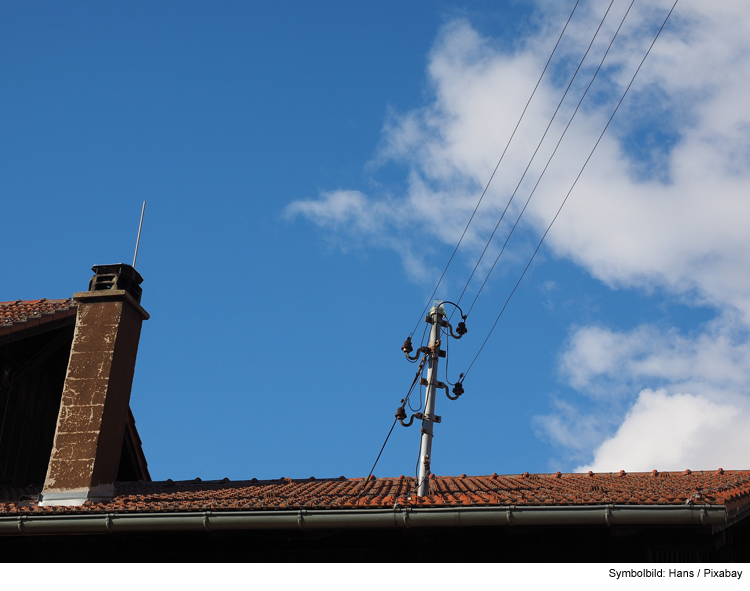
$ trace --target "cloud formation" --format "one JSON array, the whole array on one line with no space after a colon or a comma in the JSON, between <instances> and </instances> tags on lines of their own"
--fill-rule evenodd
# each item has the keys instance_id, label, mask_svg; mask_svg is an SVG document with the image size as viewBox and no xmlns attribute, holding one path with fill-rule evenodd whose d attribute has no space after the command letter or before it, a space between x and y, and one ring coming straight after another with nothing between
<instances>
[{"instance_id":1,"label":"cloud formation","mask_svg":"<svg viewBox=\"0 0 750 591\"><path fill-rule=\"evenodd\" d=\"M576 468L581 471L704 469L722 467L739 468L747 464L747 441L750 424L750 344L746 328L734 317L724 314L710 322L694 335L686 335L677 330L645 325L630 331L617 331L599 326L585 326L574 331L561 358L560 369L567 381L586 398L586 405L557 406L556 412L537 418L537 425L546 436L567 447L573 457L593 459Z\"/></svg>"},{"instance_id":2,"label":"cloud formation","mask_svg":"<svg viewBox=\"0 0 750 591\"><path fill-rule=\"evenodd\" d=\"M689 468L693 470L711 470L727 465L732 469L740 469L747 465L747 431L750 426L750 415L731 405L716 403L709 397L686 394L669 395L666 391L646 389L640 392L637 400L614 435L602 443L595 451L595 459L591 464L578 467L577 471L614 471L613 465L627 465L630 471L648 471L658 466L668 470L679 470ZM720 454L715 450L719 441Z\"/></svg>"},{"instance_id":3,"label":"cloud formation","mask_svg":"<svg viewBox=\"0 0 750 591\"><path fill-rule=\"evenodd\" d=\"M681 1L546 241L555 255L570 259L612 288L662 290L680 301L714 308L717 320L690 333L648 326L625 332L599 326L577 327L561 355L561 374L582 397L556 401L549 415L536 418L542 432L593 470L682 469L689 467L745 467L750 457L727 449L748 449L750 354L750 232L750 112L745 108L750 91L750 10L741 2ZM428 76L433 100L417 110L389 115L375 164L399 163L409 168L406 191L398 197L381 197L353 191L336 191L288 205L287 213L340 232L356 227L359 238L378 246L402 250L406 270L418 281L423 264L408 245L407 231L454 246L513 129L567 15L558 2L538 2L536 29L509 48L479 34L466 19L446 23L429 55ZM635 3L598 77L534 195L521 225L522 231L538 239L555 213L673 2L667 1ZM473 262L513 191L608 3L583 2L508 151L461 249L466 261ZM510 209L509 221L518 214L630 2L617 0ZM719 433L737 445L712 445ZM582 413L583 404L594 404L596 412ZM658 425L671 424L669 437Z\"/></svg>"}]
</instances>

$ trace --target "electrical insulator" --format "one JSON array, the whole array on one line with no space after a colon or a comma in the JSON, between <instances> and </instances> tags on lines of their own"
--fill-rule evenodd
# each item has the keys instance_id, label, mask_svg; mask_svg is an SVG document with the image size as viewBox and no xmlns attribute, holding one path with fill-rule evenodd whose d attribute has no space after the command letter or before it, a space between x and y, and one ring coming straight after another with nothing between
<instances>
[{"instance_id":1,"label":"electrical insulator","mask_svg":"<svg viewBox=\"0 0 750 591\"><path fill-rule=\"evenodd\" d=\"M457 382L453 388L453 392L457 397L463 394L464 390L463 386L461 382Z\"/></svg>"},{"instance_id":2,"label":"electrical insulator","mask_svg":"<svg viewBox=\"0 0 750 591\"><path fill-rule=\"evenodd\" d=\"M411 342L411 337L407 337L402 346L401 349L407 355L413 351L412 340Z\"/></svg>"},{"instance_id":3,"label":"electrical insulator","mask_svg":"<svg viewBox=\"0 0 750 591\"><path fill-rule=\"evenodd\" d=\"M402 406L397 409L397 413L395 415L396 419L401 420L405 419L406 415L405 410L403 406Z\"/></svg>"},{"instance_id":4,"label":"electrical insulator","mask_svg":"<svg viewBox=\"0 0 750 591\"><path fill-rule=\"evenodd\" d=\"M459 322L457 326L456 333L460 336L461 336L467 333L468 331L466 327L465 322L461 321L462 322Z\"/></svg>"}]
</instances>

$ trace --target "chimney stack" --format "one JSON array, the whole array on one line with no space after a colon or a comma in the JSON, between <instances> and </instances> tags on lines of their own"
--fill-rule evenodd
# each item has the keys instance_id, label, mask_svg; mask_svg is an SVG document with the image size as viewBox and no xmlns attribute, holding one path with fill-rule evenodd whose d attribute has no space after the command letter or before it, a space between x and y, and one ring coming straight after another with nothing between
<instances>
[{"instance_id":1,"label":"chimney stack","mask_svg":"<svg viewBox=\"0 0 750 591\"><path fill-rule=\"evenodd\" d=\"M142 321L150 317L140 305L142 276L131 266L126 264L93 266L94 276L89 283L89 291L73 294L78 307L74 337L61 401L53 447L39 504L74 506L88 502L109 501L112 497L120 459Z\"/></svg>"}]
</instances>

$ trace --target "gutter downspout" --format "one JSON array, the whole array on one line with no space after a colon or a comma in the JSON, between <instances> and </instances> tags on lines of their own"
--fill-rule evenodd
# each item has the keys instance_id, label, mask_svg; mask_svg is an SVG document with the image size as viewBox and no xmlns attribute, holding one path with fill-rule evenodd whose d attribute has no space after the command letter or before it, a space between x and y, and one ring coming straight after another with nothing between
<instances>
[{"instance_id":1,"label":"gutter downspout","mask_svg":"<svg viewBox=\"0 0 750 591\"><path fill-rule=\"evenodd\" d=\"M729 525L726 507L721 505L664 506L596 505L560 507L514 507L412 508L376 509L260 511L217 511L158 513L126 513L37 515L33 514L8 515L0 516L0 535L32 535L97 534L156 531L188 531L366 529L426 528L435 527L501 527L565 525L569 526L696 525L711 525L716 531Z\"/></svg>"}]
</instances>

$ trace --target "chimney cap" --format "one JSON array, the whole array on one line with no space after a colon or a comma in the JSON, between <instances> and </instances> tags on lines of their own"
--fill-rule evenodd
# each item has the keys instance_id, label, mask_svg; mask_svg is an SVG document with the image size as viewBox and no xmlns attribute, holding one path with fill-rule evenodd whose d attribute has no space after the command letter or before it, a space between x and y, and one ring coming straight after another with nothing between
<instances>
[{"instance_id":1,"label":"chimney cap","mask_svg":"<svg viewBox=\"0 0 750 591\"><path fill-rule=\"evenodd\" d=\"M92 266L92 270L96 275L105 274L112 274L125 275L132 279L139 285L143 282L143 278L133 266L123 263L115 263L113 264L100 264Z\"/></svg>"},{"instance_id":2,"label":"chimney cap","mask_svg":"<svg viewBox=\"0 0 750 591\"><path fill-rule=\"evenodd\" d=\"M122 263L102 265L94 265L92 268L95 274L91 279L89 283L89 292L96 292L114 290L123 290L130 294L137 303L141 302L142 289L140 286L143 280L142 276L130 265Z\"/></svg>"}]
</instances>

